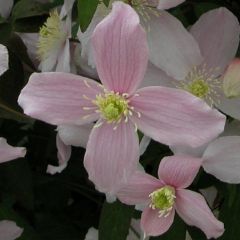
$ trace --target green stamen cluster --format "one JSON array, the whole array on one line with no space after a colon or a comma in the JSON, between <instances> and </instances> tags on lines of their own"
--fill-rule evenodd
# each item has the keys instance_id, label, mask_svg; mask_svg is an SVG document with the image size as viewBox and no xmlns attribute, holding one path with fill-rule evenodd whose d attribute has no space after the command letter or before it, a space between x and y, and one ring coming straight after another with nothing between
<instances>
[{"instance_id":1,"label":"green stamen cluster","mask_svg":"<svg viewBox=\"0 0 240 240\"><path fill-rule=\"evenodd\" d=\"M150 194L151 201L151 205L150 206L154 209L159 209L161 213L162 212L168 212L169 209L172 209L173 204L174 206L175 198L175 191L172 187L168 186L166 186L164 187L159 189Z\"/></svg>"},{"instance_id":2,"label":"green stamen cluster","mask_svg":"<svg viewBox=\"0 0 240 240\"><path fill-rule=\"evenodd\" d=\"M105 93L105 95L99 95L97 96L95 101L93 102L98 106L99 110L99 111L104 119L111 123L112 122L116 122L120 121L122 116L127 116L128 112L128 101L122 96L118 94L112 93Z\"/></svg>"},{"instance_id":3,"label":"green stamen cluster","mask_svg":"<svg viewBox=\"0 0 240 240\"><path fill-rule=\"evenodd\" d=\"M196 80L195 80L187 85L186 85L184 89L189 92L198 97L204 99L207 95L209 92L209 86L204 80L200 79Z\"/></svg>"}]
</instances>

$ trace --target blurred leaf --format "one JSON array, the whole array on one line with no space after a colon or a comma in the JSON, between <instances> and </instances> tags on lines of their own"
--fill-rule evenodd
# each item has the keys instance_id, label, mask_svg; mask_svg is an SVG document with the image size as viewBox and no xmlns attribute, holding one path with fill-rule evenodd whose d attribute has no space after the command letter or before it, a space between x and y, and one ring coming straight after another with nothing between
<instances>
[{"instance_id":1,"label":"blurred leaf","mask_svg":"<svg viewBox=\"0 0 240 240\"><path fill-rule=\"evenodd\" d=\"M97 0L78 0L78 19L82 33L83 32L86 30L90 23L93 17L98 5L99 1Z\"/></svg>"},{"instance_id":2,"label":"blurred leaf","mask_svg":"<svg viewBox=\"0 0 240 240\"><path fill-rule=\"evenodd\" d=\"M186 227L185 223L181 220L179 216L176 214L175 216L173 225L170 228L166 233L158 237L151 237L150 240L181 240L185 240L186 236Z\"/></svg>"},{"instance_id":3,"label":"blurred leaf","mask_svg":"<svg viewBox=\"0 0 240 240\"><path fill-rule=\"evenodd\" d=\"M194 11L198 19L202 14L203 14L208 11L219 7L222 6L216 3L209 3L205 2L207 3L200 3L194 4Z\"/></svg>"},{"instance_id":4,"label":"blurred leaf","mask_svg":"<svg viewBox=\"0 0 240 240\"><path fill-rule=\"evenodd\" d=\"M123 204L118 201L117 202L110 204L106 202L104 204L102 209L100 221L99 226L99 240L121 240L126 239L129 230L130 224L131 219L134 211L134 208Z\"/></svg>"},{"instance_id":5,"label":"blurred leaf","mask_svg":"<svg viewBox=\"0 0 240 240\"><path fill-rule=\"evenodd\" d=\"M240 236L240 230L239 226L240 220L240 200L239 202L240 196L240 185L227 185L227 188L225 188L224 195L225 197L223 205L220 210L219 219L224 223L225 231L222 237L218 238L222 240L236 239L236 236Z\"/></svg>"},{"instance_id":6,"label":"blurred leaf","mask_svg":"<svg viewBox=\"0 0 240 240\"><path fill-rule=\"evenodd\" d=\"M20 1L16 3L14 7L12 12L12 16L14 20L17 19L29 17L42 15L44 14L48 14L48 11L44 5L36 1L30 0L20 0Z\"/></svg>"},{"instance_id":7,"label":"blurred leaf","mask_svg":"<svg viewBox=\"0 0 240 240\"><path fill-rule=\"evenodd\" d=\"M12 29L12 25L9 23L1 23L0 26L0 43L1 43L5 44L10 37L11 35Z\"/></svg>"}]
</instances>

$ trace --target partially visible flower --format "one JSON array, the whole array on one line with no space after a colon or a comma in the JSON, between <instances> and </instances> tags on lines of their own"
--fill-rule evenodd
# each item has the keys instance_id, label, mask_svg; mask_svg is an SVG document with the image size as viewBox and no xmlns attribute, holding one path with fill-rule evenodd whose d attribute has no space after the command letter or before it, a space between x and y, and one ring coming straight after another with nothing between
<instances>
[{"instance_id":1,"label":"partially visible flower","mask_svg":"<svg viewBox=\"0 0 240 240\"><path fill-rule=\"evenodd\" d=\"M221 77L229 63L234 57L238 48L239 42L239 37L240 29L238 20L227 8L219 8L210 11L202 15L199 19L190 29L190 33L184 28L180 21L163 10L159 16L152 16L148 23L152 31L148 31L148 40L150 51L150 61L156 66L164 71L169 77L164 81L159 80L159 85L163 85L171 83L173 87L181 88L206 101L211 106L215 106L231 116L240 118L240 112L239 110L240 102L237 104L225 97L223 93L223 85Z\"/></svg>"},{"instance_id":2,"label":"partially visible flower","mask_svg":"<svg viewBox=\"0 0 240 240\"><path fill-rule=\"evenodd\" d=\"M83 125L97 121L90 135L85 154L84 165L88 172L90 180L94 182L98 190L114 195L121 184L125 183L137 165L139 152L138 137L136 133L137 129L157 141L170 145L185 143L192 146L199 146L211 140L223 131L226 117L217 111L212 109L200 99L193 96L185 91L162 87L148 87L137 90L144 77L148 59L148 51L145 33L139 23L139 17L129 5L119 2L115 2L111 13L97 26L92 37L94 54L98 72L102 85L90 79L65 73L34 73L30 78L28 83L22 91L19 97L19 103L27 114L44 121L58 125Z\"/></svg>"},{"instance_id":3,"label":"partially visible flower","mask_svg":"<svg viewBox=\"0 0 240 240\"><path fill-rule=\"evenodd\" d=\"M240 59L238 58L236 58L230 63L223 77L223 88L225 96L229 98L240 97Z\"/></svg>"},{"instance_id":4,"label":"partially visible flower","mask_svg":"<svg viewBox=\"0 0 240 240\"><path fill-rule=\"evenodd\" d=\"M160 9L164 10L162 9L167 9L175 7L184 2L186 1L184 0L159 0L158 7L156 8Z\"/></svg>"},{"instance_id":5,"label":"partially visible flower","mask_svg":"<svg viewBox=\"0 0 240 240\"><path fill-rule=\"evenodd\" d=\"M4 45L0 44L0 75L1 75L6 71L8 70L9 65L8 61L9 63L9 58L7 49Z\"/></svg>"},{"instance_id":6,"label":"partially visible flower","mask_svg":"<svg viewBox=\"0 0 240 240\"><path fill-rule=\"evenodd\" d=\"M121 189L120 190L117 195L122 202L132 205L139 204L145 204L145 208L143 211L141 218L141 226L147 237L148 236L157 236L166 232L172 224L174 219L175 211L177 211L178 215L189 225L198 227L206 234L207 238L217 238L223 234L224 230L223 223L217 220L212 213L203 197L198 193L185 189L191 184L198 172L202 162L195 158L182 156L181 158L173 156L174 157L164 157L160 163L158 172L159 180L147 174L139 172L135 172L129 180L128 184Z\"/></svg>"},{"instance_id":7,"label":"partially visible flower","mask_svg":"<svg viewBox=\"0 0 240 240\"><path fill-rule=\"evenodd\" d=\"M0 138L0 163L1 163L13 160L17 158L24 157L26 153L26 149L22 147L13 147L8 144L5 138Z\"/></svg>"},{"instance_id":8,"label":"partially visible flower","mask_svg":"<svg viewBox=\"0 0 240 240\"><path fill-rule=\"evenodd\" d=\"M6 220L2 220L1 222L0 220L0 240L14 240L20 237L23 232L23 229L17 226L15 222Z\"/></svg>"},{"instance_id":9,"label":"partially visible flower","mask_svg":"<svg viewBox=\"0 0 240 240\"><path fill-rule=\"evenodd\" d=\"M11 12L14 1L12 0L0 0L0 13L1 17L6 18L8 18Z\"/></svg>"}]
</instances>

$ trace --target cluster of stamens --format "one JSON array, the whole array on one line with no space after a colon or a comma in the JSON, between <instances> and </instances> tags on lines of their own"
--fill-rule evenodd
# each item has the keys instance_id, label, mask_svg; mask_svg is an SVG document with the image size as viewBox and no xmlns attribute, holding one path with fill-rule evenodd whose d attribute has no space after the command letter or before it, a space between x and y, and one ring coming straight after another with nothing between
<instances>
[{"instance_id":1,"label":"cluster of stamens","mask_svg":"<svg viewBox=\"0 0 240 240\"><path fill-rule=\"evenodd\" d=\"M43 26L40 28L38 45L37 46L37 53L40 59L41 60L42 60L46 59L49 55L51 50L57 45L61 44L62 40L64 39L66 35L65 31L63 31L62 26L62 22L59 15L57 11L56 10L52 12L51 12L49 17L47 19Z\"/></svg>"},{"instance_id":2,"label":"cluster of stamens","mask_svg":"<svg viewBox=\"0 0 240 240\"><path fill-rule=\"evenodd\" d=\"M218 104L219 104L219 99L220 97L218 92L222 87L221 81L216 76L215 72L219 69L217 68L211 69L207 69L205 64L204 64L198 67L195 66L185 79L181 81L180 80L176 87L183 89L200 98L204 100L211 106Z\"/></svg>"},{"instance_id":3,"label":"cluster of stamens","mask_svg":"<svg viewBox=\"0 0 240 240\"><path fill-rule=\"evenodd\" d=\"M165 186L151 193L149 196L151 200L149 207L153 209L153 210L157 209L159 213L159 217L165 216L164 217L170 216L169 215L170 213L173 208L173 204L174 206L176 196L175 195L175 191L173 187L169 186Z\"/></svg>"},{"instance_id":4,"label":"cluster of stamens","mask_svg":"<svg viewBox=\"0 0 240 240\"><path fill-rule=\"evenodd\" d=\"M134 108L134 107L129 104L130 100L129 99L129 94L125 93L119 94L121 93L105 90L102 85L98 84L103 90L104 91L96 95L95 99L92 99L83 94L83 99L88 100L95 105L92 107L83 107L83 110L95 110L95 112L100 114L101 118L102 119L103 119L108 123L114 123L114 130L117 129L118 124L119 124L123 119L125 123L127 123L130 117L134 114L138 116L140 119L141 115L138 111L137 112ZM100 127L103 123L103 121L101 121L93 127ZM85 80L85 85L90 88L91 88L90 84L86 81ZM87 115L83 117L86 118L90 116L91 115ZM137 132L137 126L135 123L135 129ZM136 97L139 94L135 94Z\"/></svg>"}]
</instances>

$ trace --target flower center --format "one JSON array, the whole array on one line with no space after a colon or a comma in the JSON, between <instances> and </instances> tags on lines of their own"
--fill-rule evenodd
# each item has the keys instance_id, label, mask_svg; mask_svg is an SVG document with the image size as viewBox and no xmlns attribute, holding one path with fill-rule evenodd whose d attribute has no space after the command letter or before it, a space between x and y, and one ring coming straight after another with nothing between
<instances>
[{"instance_id":1,"label":"flower center","mask_svg":"<svg viewBox=\"0 0 240 240\"><path fill-rule=\"evenodd\" d=\"M206 69L206 65L204 63L203 65L196 67L195 66L192 70L184 80L180 81L177 85L177 87L189 92L197 97L201 98L202 99L207 102L210 106L212 106L219 103L219 95L218 91L222 88L221 83L215 73L218 69L219 68L213 69Z\"/></svg>"},{"instance_id":2,"label":"flower center","mask_svg":"<svg viewBox=\"0 0 240 240\"><path fill-rule=\"evenodd\" d=\"M57 11L56 10L52 12L51 12L49 17L47 19L43 26L40 28L38 45L37 46L37 53L39 56L40 60L42 60L46 59L49 55L51 50L55 47L59 47L61 44L66 35L66 33L63 29L62 24L62 22L59 15Z\"/></svg>"},{"instance_id":3,"label":"flower center","mask_svg":"<svg viewBox=\"0 0 240 240\"><path fill-rule=\"evenodd\" d=\"M198 97L203 99L208 93L209 91L209 86L205 81L201 79L198 79L192 82L188 85L186 86L186 90L193 94L194 95Z\"/></svg>"},{"instance_id":4,"label":"flower center","mask_svg":"<svg viewBox=\"0 0 240 240\"><path fill-rule=\"evenodd\" d=\"M110 92L108 92L103 95L101 94L96 96L96 100L92 102L97 105L100 113L104 119L106 119L108 123L116 122L120 122L123 116L127 118L127 115L131 112L129 109L128 102L130 102L126 99L125 95L121 95L116 93Z\"/></svg>"},{"instance_id":5,"label":"flower center","mask_svg":"<svg viewBox=\"0 0 240 240\"><path fill-rule=\"evenodd\" d=\"M167 217L172 209L175 202L175 197L176 199L175 193L175 189L170 186L165 186L151 193L149 196L151 199L150 207L153 209L159 209L159 217L165 216L166 217Z\"/></svg>"}]
</instances>

